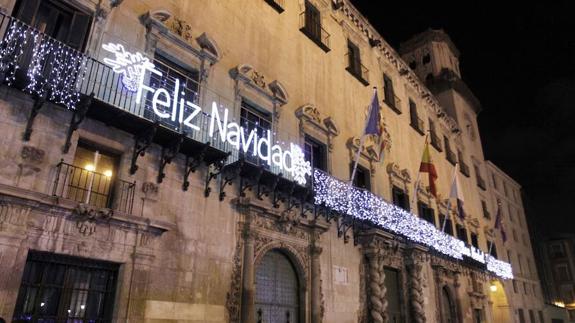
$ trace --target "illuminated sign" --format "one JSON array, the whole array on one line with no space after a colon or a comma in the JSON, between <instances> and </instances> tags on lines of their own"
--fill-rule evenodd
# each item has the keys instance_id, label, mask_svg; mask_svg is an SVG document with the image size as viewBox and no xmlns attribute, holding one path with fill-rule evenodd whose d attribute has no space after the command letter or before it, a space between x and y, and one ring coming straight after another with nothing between
<instances>
[{"instance_id":1,"label":"illuminated sign","mask_svg":"<svg viewBox=\"0 0 575 323\"><path fill-rule=\"evenodd\" d=\"M193 122L202 111L202 107L184 98L185 93L180 90L180 79L175 79L174 88L170 90L160 87L155 88L145 84L147 71L162 78L162 72L156 69L154 64L140 53L134 54L126 51L122 45L109 43L102 45L104 49L115 54L115 59L104 58L104 62L112 67L114 72L122 75L122 84L128 90L136 93L136 103L140 104L144 94L152 96L151 105L153 112L160 118L178 122L191 130L198 131L203 130ZM293 179L301 185L306 185L306 175L311 175L311 164L305 160L303 152L299 146L291 143L289 149L284 150L280 145L273 144L270 130L266 130L265 134L261 137L258 136L256 129L245 129L235 122L229 122L229 110L225 107L221 113L216 103L212 101L208 135L228 143L237 150L241 150L246 154L250 153L270 165L275 165L285 172L292 175Z\"/></svg>"}]
</instances>

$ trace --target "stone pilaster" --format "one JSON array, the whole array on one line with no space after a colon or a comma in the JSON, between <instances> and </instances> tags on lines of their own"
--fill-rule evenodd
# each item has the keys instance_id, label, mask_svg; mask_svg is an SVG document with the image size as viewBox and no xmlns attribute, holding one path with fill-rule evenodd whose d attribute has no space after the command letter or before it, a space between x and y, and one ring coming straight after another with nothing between
<instances>
[{"instance_id":1,"label":"stone pilaster","mask_svg":"<svg viewBox=\"0 0 575 323\"><path fill-rule=\"evenodd\" d=\"M424 288L424 281L422 271L425 259L424 250L412 249L407 258L406 267L408 275L409 303L411 322L418 323L422 323L426 322L426 319L424 307L424 296L423 292Z\"/></svg>"},{"instance_id":2,"label":"stone pilaster","mask_svg":"<svg viewBox=\"0 0 575 323\"><path fill-rule=\"evenodd\" d=\"M250 225L249 220L245 225L243 233L244 245L243 271L242 280L242 290L241 313L241 323L250 323L255 322L255 309L254 305L255 301L255 288L254 279L255 275L254 260L255 256L254 249L254 238L249 228Z\"/></svg>"},{"instance_id":3,"label":"stone pilaster","mask_svg":"<svg viewBox=\"0 0 575 323\"><path fill-rule=\"evenodd\" d=\"M311 323L322 323L322 306L321 283L321 278L320 255L323 249L317 245L315 241L310 247L311 261Z\"/></svg>"},{"instance_id":4,"label":"stone pilaster","mask_svg":"<svg viewBox=\"0 0 575 323\"><path fill-rule=\"evenodd\" d=\"M367 322L380 323L387 322L388 318L387 311L387 306L384 265L385 243L380 237L375 236L371 236L363 241L364 246L363 251L367 259L366 287L367 297L367 308L368 312L367 317Z\"/></svg>"}]
</instances>

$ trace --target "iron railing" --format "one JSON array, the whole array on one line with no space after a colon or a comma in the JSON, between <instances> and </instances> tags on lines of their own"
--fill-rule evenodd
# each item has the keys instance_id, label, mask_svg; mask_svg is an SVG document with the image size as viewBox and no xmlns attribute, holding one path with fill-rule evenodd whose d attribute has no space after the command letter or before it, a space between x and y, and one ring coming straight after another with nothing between
<instances>
[{"instance_id":1,"label":"iron railing","mask_svg":"<svg viewBox=\"0 0 575 323\"><path fill-rule=\"evenodd\" d=\"M126 213L131 214L133 205L135 190L135 182L128 182L115 178L113 174L106 175L62 162L57 165L55 181L53 188L53 196L55 196L91 205L98 208L109 208Z\"/></svg>"},{"instance_id":2,"label":"iron railing","mask_svg":"<svg viewBox=\"0 0 575 323\"><path fill-rule=\"evenodd\" d=\"M322 27L321 22L319 17L311 18L310 13L306 14L306 11L303 11L300 15L299 23L300 31L302 32L315 43L327 53L330 49L330 34Z\"/></svg>"},{"instance_id":3,"label":"iron railing","mask_svg":"<svg viewBox=\"0 0 575 323\"><path fill-rule=\"evenodd\" d=\"M362 84L366 86L369 85L369 71L358 59L357 61L348 53L347 53L345 58L348 63L346 70L362 83Z\"/></svg>"}]
</instances>

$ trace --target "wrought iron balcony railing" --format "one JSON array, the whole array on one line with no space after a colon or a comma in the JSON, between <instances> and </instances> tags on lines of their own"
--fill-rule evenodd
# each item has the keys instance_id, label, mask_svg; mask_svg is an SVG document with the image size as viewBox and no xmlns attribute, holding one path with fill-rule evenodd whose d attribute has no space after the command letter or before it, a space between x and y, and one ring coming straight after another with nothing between
<instances>
[{"instance_id":1,"label":"wrought iron balcony railing","mask_svg":"<svg viewBox=\"0 0 575 323\"><path fill-rule=\"evenodd\" d=\"M347 52L346 57L346 61L348 62L348 66L346 68L347 71L351 74L365 86L369 85L369 70L362 64L358 61L356 61L349 57L351 56Z\"/></svg>"},{"instance_id":2,"label":"wrought iron balcony railing","mask_svg":"<svg viewBox=\"0 0 575 323\"><path fill-rule=\"evenodd\" d=\"M94 206L98 208L108 208L126 213L131 214L133 205L135 190L135 182L129 182L119 179L113 174L104 174L82 168L62 162L57 165L55 182L53 188L53 196L55 196Z\"/></svg>"},{"instance_id":3,"label":"wrought iron balcony railing","mask_svg":"<svg viewBox=\"0 0 575 323\"><path fill-rule=\"evenodd\" d=\"M301 33L302 32L322 49L326 52L330 52L330 35L322 26L319 17L311 18L309 14L307 16L305 11L300 14L299 25Z\"/></svg>"}]
</instances>

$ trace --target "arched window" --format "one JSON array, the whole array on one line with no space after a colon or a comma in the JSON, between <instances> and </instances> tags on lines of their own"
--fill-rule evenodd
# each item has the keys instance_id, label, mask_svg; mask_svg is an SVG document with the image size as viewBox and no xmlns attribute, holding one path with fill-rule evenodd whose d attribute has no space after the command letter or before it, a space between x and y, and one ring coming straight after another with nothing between
<instances>
[{"instance_id":1,"label":"arched window","mask_svg":"<svg viewBox=\"0 0 575 323\"><path fill-rule=\"evenodd\" d=\"M294 267L288 258L282 252L275 250L271 250L265 255L256 269L256 289L255 306L257 322L274 323L295 323L299 322L299 285L297 275Z\"/></svg>"},{"instance_id":2,"label":"arched window","mask_svg":"<svg viewBox=\"0 0 575 323\"><path fill-rule=\"evenodd\" d=\"M448 323L453 323L457 322L456 320L454 303L448 290L446 286L442 288L441 297L443 322Z\"/></svg>"}]
</instances>

